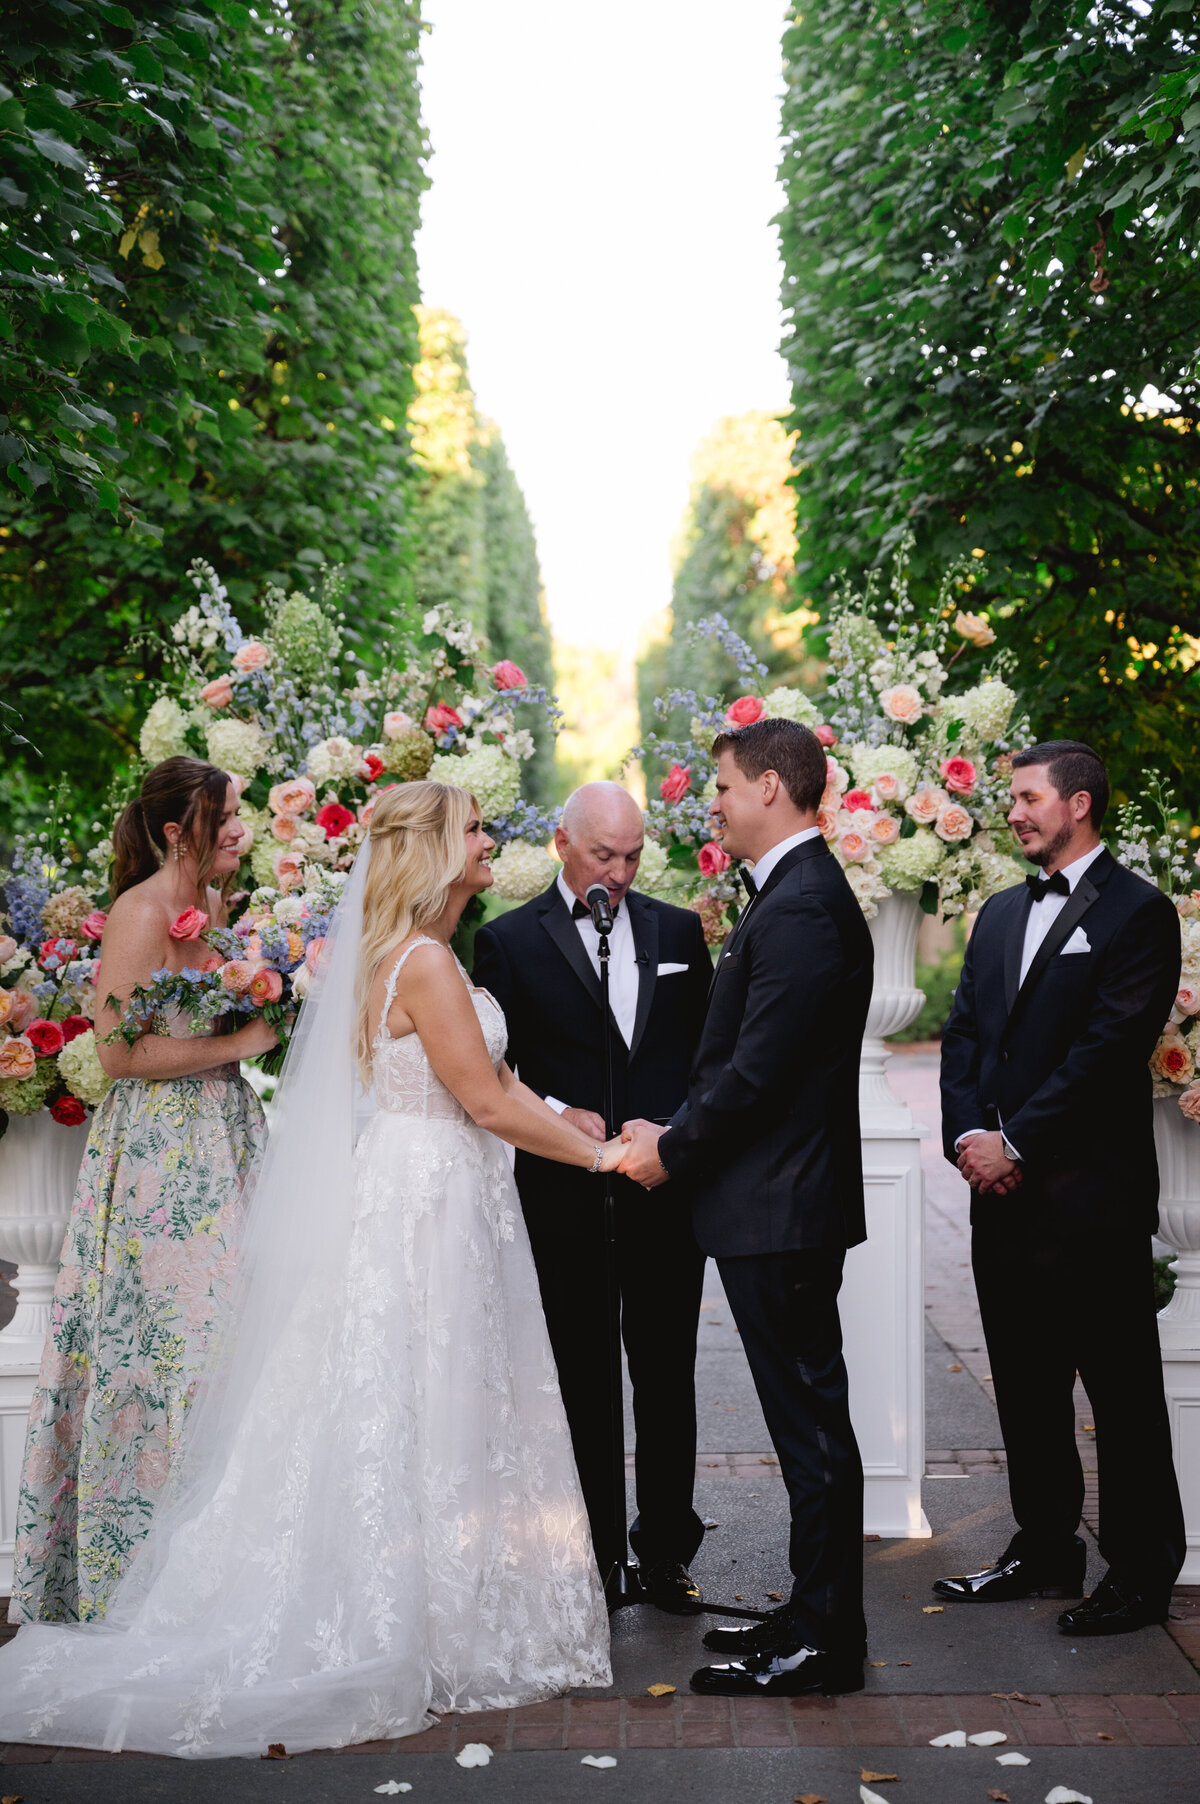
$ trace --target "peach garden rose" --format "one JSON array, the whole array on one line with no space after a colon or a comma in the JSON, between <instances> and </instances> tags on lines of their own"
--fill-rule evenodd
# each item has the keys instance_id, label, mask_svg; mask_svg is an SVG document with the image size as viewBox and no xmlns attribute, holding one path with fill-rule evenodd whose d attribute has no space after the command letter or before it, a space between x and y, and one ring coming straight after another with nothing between
<instances>
[{"instance_id":1,"label":"peach garden rose","mask_svg":"<svg viewBox=\"0 0 1200 1804\"><path fill-rule=\"evenodd\" d=\"M948 794L937 786L922 783L904 803L906 813L920 826L932 825L949 802Z\"/></svg>"},{"instance_id":2,"label":"peach garden rose","mask_svg":"<svg viewBox=\"0 0 1200 1804\"><path fill-rule=\"evenodd\" d=\"M22 1036L11 1036L0 1043L0 1078L23 1080L32 1075L36 1065L36 1052L31 1042Z\"/></svg>"},{"instance_id":3,"label":"peach garden rose","mask_svg":"<svg viewBox=\"0 0 1200 1804\"><path fill-rule=\"evenodd\" d=\"M957 803L951 803L938 814L934 827L935 834L948 843L955 843L969 838L973 829L973 820L968 811Z\"/></svg>"},{"instance_id":4,"label":"peach garden rose","mask_svg":"<svg viewBox=\"0 0 1200 1804\"><path fill-rule=\"evenodd\" d=\"M899 684L884 690L879 698L883 711L891 719L903 725L913 724L922 717L925 711L925 703L919 691L913 685Z\"/></svg>"},{"instance_id":5,"label":"peach garden rose","mask_svg":"<svg viewBox=\"0 0 1200 1804\"><path fill-rule=\"evenodd\" d=\"M240 672L249 673L262 669L270 660L270 650L263 642L255 640L247 640L233 656L234 667Z\"/></svg>"},{"instance_id":6,"label":"peach garden rose","mask_svg":"<svg viewBox=\"0 0 1200 1804\"><path fill-rule=\"evenodd\" d=\"M871 849L870 842L865 833L854 826L842 833L838 841L838 850L845 861L852 863L861 863L869 857Z\"/></svg>"},{"instance_id":7,"label":"peach garden rose","mask_svg":"<svg viewBox=\"0 0 1200 1804\"><path fill-rule=\"evenodd\" d=\"M869 831L870 837L877 845L892 845L900 837L900 823L897 817L882 811L874 818Z\"/></svg>"},{"instance_id":8,"label":"peach garden rose","mask_svg":"<svg viewBox=\"0 0 1200 1804\"><path fill-rule=\"evenodd\" d=\"M315 805L316 791L312 781L305 777L296 777L273 786L268 795L268 804L274 814L298 816L307 812Z\"/></svg>"},{"instance_id":9,"label":"peach garden rose","mask_svg":"<svg viewBox=\"0 0 1200 1804\"><path fill-rule=\"evenodd\" d=\"M1186 1118L1192 1121L1200 1122L1200 1084L1193 1083L1179 1098L1179 1108Z\"/></svg>"},{"instance_id":10,"label":"peach garden rose","mask_svg":"<svg viewBox=\"0 0 1200 1804\"><path fill-rule=\"evenodd\" d=\"M1190 1083L1195 1075L1195 1063L1191 1052L1180 1035L1170 1031L1162 1035L1151 1058L1151 1072L1162 1081L1178 1084Z\"/></svg>"}]
</instances>

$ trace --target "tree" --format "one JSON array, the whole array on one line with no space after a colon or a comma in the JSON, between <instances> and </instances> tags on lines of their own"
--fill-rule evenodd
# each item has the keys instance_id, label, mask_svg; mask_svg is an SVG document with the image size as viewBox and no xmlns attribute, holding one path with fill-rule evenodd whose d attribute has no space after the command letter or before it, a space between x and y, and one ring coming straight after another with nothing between
<instances>
[{"instance_id":1,"label":"tree","mask_svg":"<svg viewBox=\"0 0 1200 1804\"><path fill-rule=\"evenodd\" d=\"M785 31L785 210L781 217L797 450L798 588L820 597L840 567L857 574L885 559L907 524L917 531L916 577L971 551L984 563L972 603L1015 618L1030 652L1021 669L1024 698L1043 730L1087 737L1109 756L1118 785L1129 789L1146 761L1200 779L1190 724L1200 695L1200 507L1195 318L1200 310L1200 272L1192 245L1200 204L1197 15L1185 5L1079 0L853 0L833 11L806 10Z\"/></svg>"}]
</instances>

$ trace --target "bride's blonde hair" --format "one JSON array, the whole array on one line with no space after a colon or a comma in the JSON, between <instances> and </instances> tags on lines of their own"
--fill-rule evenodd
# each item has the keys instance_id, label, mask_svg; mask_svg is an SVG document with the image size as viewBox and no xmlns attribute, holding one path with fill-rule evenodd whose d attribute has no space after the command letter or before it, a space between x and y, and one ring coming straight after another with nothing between
<instances>
[{"instance_id":1,"label":"bride's blonde hair","mask_svg":"<svg viewBox=\"0 0 1200 1804\"><path fill-rule=\"evenodd\" d=\"M372 1018L371 991L385 955L392 947L435 922L444 913L452 886L463 878L466 865L465 831L470 818L479 812L474 798L466 790L433 781L413 781L392 786L379 793L369 824L370 859L364 893L362 939L356 982L358 1066L365 1086L371 1080L372 1044L379 1023Z\"/></svg>"}]
</instances>

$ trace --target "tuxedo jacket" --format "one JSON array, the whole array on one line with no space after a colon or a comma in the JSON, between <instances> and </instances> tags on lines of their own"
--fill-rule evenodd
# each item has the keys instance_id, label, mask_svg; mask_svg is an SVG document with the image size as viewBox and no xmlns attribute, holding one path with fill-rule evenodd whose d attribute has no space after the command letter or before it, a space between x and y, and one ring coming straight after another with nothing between
<instances>
[{"instance_id":1,"label":"tuxedo jacket","mask_svg":"<svg viewBox=\"0 0 1200 1804\"><path fill-rule=\"evenodd\" d=\"M603 1112L603 1044L600 983L556 882L540 896L482 926L475 938L473 977L503 1008L508 1026L508 1062L531 1089L572 1106ZM668 1120L686 1096L688 1072L701 1027L713 967L698 915L631 890L622 905L628 909L638 968L638 996L632 1043L628 1048L612 1021L614 1119L617 1129L629 1117ZM591 1174L525 1153L517 1153L516 1174L523 1202L542 1196L563 1200L565 1190L600 1198L601 1186ZM664 964L682 968L659 973Z\"/></svg>"},{"instance_id":2,"label":"tuxedo jacket","mask_svg":"<svg viewBox=\"0 0 1200 1804\"><path fill-rule=\"evenodd\" d=\"M860 1051L873 980L873 943L858 902L823 839L815 837L785 854L745 912L718 957L703 1033L690 1076L686 1109L659 1142L659 1154L668 1172L692 1194L694 1233L703 1251L719 1257L818 1247L844 1249L865 1239L858 1096Z\"/></svg>"},{"instance_id":3,"label":"tuxedo jacket","mask_svg":"<svg viewBox=\"0 0 1200 1804\"><path fill-rule=\"evenodd\" d=\"M945 1154L955 1161L954 1141L969 1128L1002 1129L1021 1157L1026 1176L1050 1204L1079 1216L1081 1226L1156 1227L1158 1178L1153 1136L1150 1057L1174 1001L1180 974L1180 929L1175 908L1164 894L1117 862L1105 849L1085 871L1039 948L1023 984L1019 981L1026 921L1037 903L1024 883L999 893L986 902L975 923L942 1044L941 1087Z\"/></svg>"}]
</instances>

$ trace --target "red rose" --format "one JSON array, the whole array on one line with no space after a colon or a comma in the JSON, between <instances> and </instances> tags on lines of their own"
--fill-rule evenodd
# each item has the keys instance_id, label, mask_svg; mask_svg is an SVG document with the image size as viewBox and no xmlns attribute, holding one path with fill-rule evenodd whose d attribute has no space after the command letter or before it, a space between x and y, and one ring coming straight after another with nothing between
<instances>
[{"instance_id":1,"label":"red rose","mask_svg":"<svg viewBox=\"0 0 1200 1804\"><path fill-rule=\"evenodd\" d=\"M524 688L528 686L527 678L519 666L510 660L502 660L494 666L491 673L497 688L502 690Z\"/></svg>"},{"instance_id":2,"label":"red rose","mask_svg":"<svg viewBox=\"0 0 1200 1804\"><path fill-rule=\"evenodd\" d=\"M63 964L68 964L78 956L79 949L76 942L72 939L57 937L42 942L39 947L37 962L41 968L52 970Z\"/></svg>"},{"instance_id":3,"label":"red rose","mask_svg":"<svg viewBox=\"0 0 1200 1804\"><path fill-rule=\"evenodd\" d=\"M87 1118L87 1109L79 1099L72 1095L66 1095L56 1100L51 1106L49 1112L52 1118L61 1125L74 1127L83 1124Z\"/></svg>"},{"instance_id":4,"label":"red rose","mask_svg":"<svg viewBox=\"0 0 1200 1804\"><path fill-rule=\"evenodd\" d=\"M764 703L757 697L746 695L734 701L726 712L726 721L733 726L742 726L753 723L764 715Z\"/></svg>"},{"instance_id":5,"label":"red rose","mask_svg":"<svg viewBox=\"0 0 1200 1804\"><path fill-rule=\"evenodd\" d=\"M426 730L436 736L440 736L450 727L461 728L463 723L461 717L456 710L444 703L428 707L424 722Z\"/></svg>"},{"instance_id":6,"label":"red rose","mask_svg":"<svg viewBox=\"0 0 1200 1804\"><path fill-rule=\"evenodd\" d=\"M198 939L210 920L207 913L194 907L189 907L180 914L169 929L169 936L176 941L193 941Z\"/></svg>"},{"instance_id":7,"label":"red rose","mask_svg":"<svg viewBox=\"0 0 1200 1804\"><path fill-rule=\"evenodd\" d=\"M728 869L731 862L730 857L715 840L703 845L698 854L698 863L701 873L706 876L716 876Z\"/></svg>"},{"instance_id":8,"label":"red rose","mask_svg":"<svg viewBox=\"0 0 1200 1804\"><path fill-rule=\"evenodd\" d=\"M814 728L815 735L819 743L827 750L837 744L837 736L831 727L823 723Z\"/></svg>"},{"instance_id":9,"label":"red rose","mask_svg":"<svg viewBox=\"0 0 1200 1804\"><path fill-rule=\"evenodd\" d=\"M86 1018L80 1015L72 1015L65 1018L60 1024L64 1042L68 1043L75 1038L91 1029L91 1022Z\"/></svg>"},{"instance_id":10,"label":"red rose","mask_svg":"<svg viewBox=\"0 0 1200 1804\"><path fill-rule=\"evenodd\" d=\"M971 794L976 782L976 768L972 761L964 757L956 756L947 759L940 764L940 772L946 789L956 794L965 796Z\"/></svg>"},{"instance_id":11,"label":"red rose","mask_svg":"<svg viewBox=\"0 0 1200 1804\"><path fill-rule=\"evenodd\" d=\"M364 756L360 764L358 774L363 781L373 782L382 774L384 767L382 759L376 754L368 751Z\"/></svg>"},{"instance_id":12,"label":"red rose","mask_svg":"<svg viewBox=\"0 0 1200 1804\"><path fill-rule=\"evenodd\" d=\"M65 1043L62 1027L57 1023L44 1018L36 1018L29 1023L25 1030L25 1036L32 1043L38 1056L42 1058L57 1055L62 1049Z\"/></svg>"},{"instance_id":13,"label":"red rose","mask_svg":"<svg viewBox=\"0 0 1200 1804\"><path fill-rule=\"evenodd\" d=\"M864 809L875 810L875 805L872 800L869 792L863 789L854 789L847 792L842 799L842 807L848 810Z\"/></svg>"},{"instance_id":14,"label":"red rose","mask_svg":"<svg viewBox=\"0 0 1200 1804\"><path fill-rule=\"evenodd\" d=\"M342 837L355 820L355 814L341 803L331 802L324 805L317 813L315 817L316 824L322 828L330 840Z\"/></svg>"},{"instance_id":15,"label":"red rose","mask_svg":"<svg viewBox=\"0 0 1200 1804\"><path fill-rule=\"evenodd\" d=\"M85 937L94 941L100 940L107 922L107 912L98 909L90 913L82 923L80 930Z\"/></svg>"},{"instance_id":16,"label":"red rose","mask_svg":"<svg viewBox=\"0 0 1200 1804\"><path fill-rule=\"evenodd\" d=\"M690 767L683 767L676 762L660 784L660 796L669 803L678 803L690 788L691 778Z\"/></svg>"}]
</instances>

